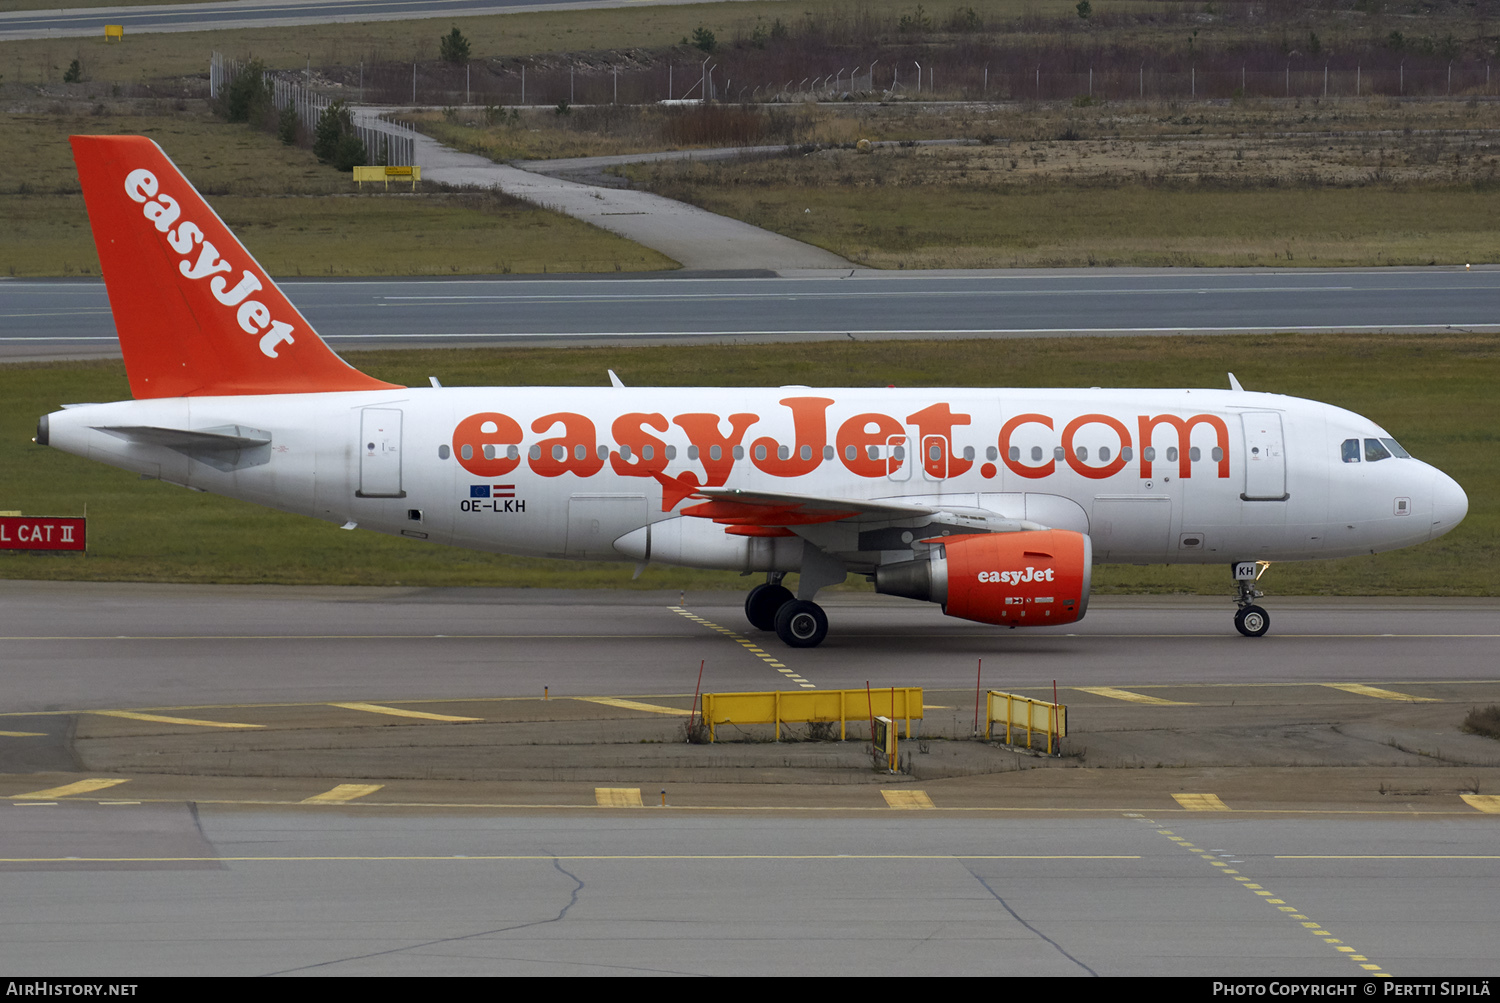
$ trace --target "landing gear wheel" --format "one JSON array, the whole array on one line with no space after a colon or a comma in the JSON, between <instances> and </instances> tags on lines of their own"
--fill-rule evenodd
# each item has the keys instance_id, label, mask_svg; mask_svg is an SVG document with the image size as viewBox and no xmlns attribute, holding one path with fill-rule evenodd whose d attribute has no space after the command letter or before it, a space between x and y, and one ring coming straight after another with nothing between
<instances>
[{"instance_id":1,"label":"landing gear wheel","mask_svg":"<svg viewBox=\"0 0 1500 1003\"><path fill-rule=\"evenodd\" d=\"M1259 637L1268 632L1270 620L1268 612L1264 609L1256 605L1248 605L1238 610L1235 616L1235 626L1242 635L1249 637Z\"/></svg>"},{"instance_id":2,"label":"landing gear wheel","mask_svg":"<svg viewBox=\"0 0 1500 1003\"><path fill-rule=\"evenodd\" d=\"M752 626L763 631L772 631L776 629L776 615L780 608L787 603L793 601L794 597L790 590L780 585L768 584L760 584L751 589L745 600L745 616Z\"/></svg>"},{"instance_id":3,"label":"landing gear wheel","mask_svg":"<svg viewBox=\"0 0 1500 1003\"><path fill-rule=\"evenodd\" d=\"M793 600L781 606L775 617L775 629L778 636L788 646L796 648L807 648L816 647L825 639L828 629L827 617L819 605L811 601Z\"/></svg>"}]
</instances>

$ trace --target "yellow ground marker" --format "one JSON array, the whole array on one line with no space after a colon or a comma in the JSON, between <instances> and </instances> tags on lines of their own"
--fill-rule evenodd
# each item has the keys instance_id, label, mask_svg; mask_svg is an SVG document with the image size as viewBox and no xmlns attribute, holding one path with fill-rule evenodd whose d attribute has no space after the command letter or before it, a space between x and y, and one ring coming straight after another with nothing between
<instances>
[{"instance_id":1,"label":"yellow ground marker","mask_svg":"<svg viewBox=\"0 0 1500 1003\"><path fill-rule=\"evenodd\" d=\"M11 799L33 799L48 800L85 794L119 785L129 781L125 779L92 778L56 787L24 794L11 795Z\"/></svg>"},{"instance_id":2,"label":"yellow ground marker","mask_svg":"<svg viewBox=\"0 0 1500 1003\"><path fill-rule=\"evenodd\" d=\"M46 733L39 733L15 731L0 731L0 737L45 737Z\"/></svg>"},{"instance_id":3,"label":"yellow ground marker","mask_svg":"<svg viewBox=\"0 0 1500 1003\"><path fill-rule=\"evenodd\" d=\"M1161 706L1196 706L1194 703L1177 701L1154 697L1112 687L1072 687L1073 689L1099 696L1142 704Z\"/></svg>"},{"instance_id":4,"label":"yellow ground marker","mask_svg":"<svg viewBox=\"0 0 1500 1003\"><path fill-rule=\"evenodd\" d=\"M882 794L889 807L896 809L931 809L935 807L927 793L921 790L892 790L882 789Z\"/></svg>"},{"instance_id":5,"label":"yellow ground marker","mask_svg":"<svg viewBox=\"0 0 1500 1003\"><path fill-rule=\"evenodd\" d=\"M643 807L640 788L603 788L595 788L596 803L599 807Z\"/></svg>"},{"instance_id":6,"label":"yellow ground marker","mask_svg":"<svg viewBox=\"0 0 1500 1003\"><path fill-rule=\"evenodd\" d=\"M625 709L655 713L682 716L689 716L693 714L691 710L610 697L575 697L580 701Z\"/></svg>"},{"instance_id":7,"label":"yellow ground marker","mask_svg":"<svg viewBox=\"0 0 1500 1003\"><path fill-rule=\"evenodd\" d=\"M1331 688L1352 694L1381 699L1408 702L1443 702L1436 698L1423 697L1357 683L1323 683L1324 687Z\"/></svg>"},{"instance_id":8,"label":"yellow ground marker","mask_svg":"<svg viewBox=\"0 0 1500 1003\"><path fill-rule=\"evenodd\" d=\"M302 800L301 804L328 804L349 802L358 798L370 795L383 788L382 784L340 784L328 791Z\"/></svg>"},{"instance_id":9,"label":"yellow ground marker","mask_svg":"<svg viewBox=\"0 0 1500 1003\"><path fill-rule=\"evenodd\" d=\"M1228 811L1232 810L1215 794L1173 794L1172 796L1180 806L1189 811Z\"/></svg>"},{"instance_id":10,"label":"yellow ground marker","mask_svg":"<svg viewBox=\"0 0 1500 1003\"><path fill-rule=\"evenodd\" d=\"M1494 795L1461 794L1462 800L1479 811L1492 814L1500 814L1500 796Z\"/></svg>"},{"instance_id":11,"label":"yellow ground marker","mask_svg":"<svg viewBox=\"0 0 1500 1003\"><path fill-rule=\"evenodd\" d=\"M478 722L484 720L480 718L446 715L360 702L338 702L329 704L329 706L384 715L447 722Z\"/></svg>"},{"instance_id":12,"label":"yellow ground marker","mask_svg":"<svg viewBox=\"0 0 1500 1003\"><path fill-rule=\"evenodd\" d=\"M176 717L121 710L97 711L87 712L94 714L148 722L189 726L235 729L258 729L265 725L214 721Z\"/></svg>"}]
</instances>

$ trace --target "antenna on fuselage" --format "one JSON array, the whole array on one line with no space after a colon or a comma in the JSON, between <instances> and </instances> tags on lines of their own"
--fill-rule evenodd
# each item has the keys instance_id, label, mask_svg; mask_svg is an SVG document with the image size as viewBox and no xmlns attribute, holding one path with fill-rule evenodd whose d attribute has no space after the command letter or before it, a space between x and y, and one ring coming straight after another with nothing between
<instances>
[{"instance_id":1,"label":"antenna on fuselage","mask_svg":"<svg viewBox=\"0 0 1500 1003\"><path fill-rule=\"evenodd\" d=\"M612 369L607 370L612 387L619 388L624 388L625 384Z\"/></svg>"},{"instance_id":2,"label":"antenna on fuselage","mask_svg":"<svg viewBox=\"0 0 1500 1003\"><path fill-rule=\"evenodd\" d=\"M1233 373L1229 371L1228 376L1231 391L1239 392L1243 392L1244 389Z\"/></svg>"}]
</instances>

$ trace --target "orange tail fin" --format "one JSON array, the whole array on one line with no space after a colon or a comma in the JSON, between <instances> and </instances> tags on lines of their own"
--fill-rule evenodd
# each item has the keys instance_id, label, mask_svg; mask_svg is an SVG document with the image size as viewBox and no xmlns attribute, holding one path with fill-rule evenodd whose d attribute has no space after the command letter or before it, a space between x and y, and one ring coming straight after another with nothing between
<instances>
[{"instance_id":1,"label":"orange tail fin","mask_svg":"<svg viewBox=\"0 0 1500 1003\"><path fill-rule=\"evenodd\" d=\"M142 136L75 136L70 139L134 398L378 390L394 388L349 366L328 347L154 141Z\"/></svg>"}]
</instances>

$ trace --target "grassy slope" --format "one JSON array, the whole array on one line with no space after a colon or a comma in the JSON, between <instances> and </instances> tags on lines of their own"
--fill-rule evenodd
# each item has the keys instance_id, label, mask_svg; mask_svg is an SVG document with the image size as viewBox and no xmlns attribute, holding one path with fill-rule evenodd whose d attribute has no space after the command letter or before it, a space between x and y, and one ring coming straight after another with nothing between
<instances>
[{"instance_id":1,"label":"grassy slope","mask_svg":"<svg viewBox=\"0 0 1500 1003\"><path fill-rule=\"evenodd\" d=\"M1500 476L1489 461L1500 419L1492 388L1500 374L1500 347L1493 338L1460 334L1414 338L1345 335L1159 339L1059 339L994 342L942 342L495 351L415 351L352 355L353 363L382 378L415 385L436 374L445 385L598 385L610 365L633 385L949 385L957 371L973 386L1224 386L1224 370L1233 369L1247 386L1330 401L1370 416L1390 429L1412 452L1454 475L1470 494L1471 514L1461 528L1437 542L1383 556L1275 567L1263 584L1282 594L1500 594ZM93 546L88 558L0 554L0 576L11 578L383 584L486 584L663 588L743 585L738 576L654 567L632 584L629 565L582 565L487 556L338 528L150 481L29 443L35 418L67 401L118 399L127 395L122 368L112 363L1 366L0 469L6 471L3 506L39 514L90 514ZM1223 568L1118 567L1101 568L1095 578L1099 591L1194 591L1228 594Z\"/></svg>"},{"instance_id":2,"label":"grassy slope","mask_svg":"<svg viewBox=\"0 0 1500 1003\"><path fill-rule=\"evenodd\" d=\"M156 139L269 272L279 275L460 274L555 271L609 271L673 268L676 263L655 252L568 217L499 196L431 193L414 195L371 189L360 195L349 177L317 163L309 151L283 145L271 136L209 117L195 101L181 111L165 109L158 115L0 115L0 136L8 147L30 151L13 162L0 186L0 215L7 223L7 239L0 242L0 274L19 276L98 274L98 264L66 137L71 134L144 134Z\"/></svg>"}]
</instances>

